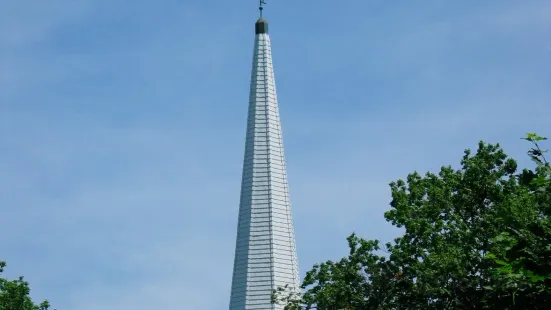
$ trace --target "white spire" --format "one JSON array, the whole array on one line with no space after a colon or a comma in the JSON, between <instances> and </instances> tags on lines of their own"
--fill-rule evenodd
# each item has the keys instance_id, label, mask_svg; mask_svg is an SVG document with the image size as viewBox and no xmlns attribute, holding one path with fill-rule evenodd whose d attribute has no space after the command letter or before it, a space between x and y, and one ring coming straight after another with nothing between
<instances>
[{"instance_id":1,"label":"white spire","mask_svg":"<svg viewBox=\"0 0 551 310\"><path fill-rule=\"evenodd\" d=\"M250 94L245 153L241 190L237 237L231 295L230 310L276 310L283 309L282 305L271 304L271 297L273 290L288 285L289 289L295 292L299 291L299 279L294 232L288 188L281 128L272 61L270 41L267 22L260 18L255 25L256 32Z\"/></svg>"}]
</instances>

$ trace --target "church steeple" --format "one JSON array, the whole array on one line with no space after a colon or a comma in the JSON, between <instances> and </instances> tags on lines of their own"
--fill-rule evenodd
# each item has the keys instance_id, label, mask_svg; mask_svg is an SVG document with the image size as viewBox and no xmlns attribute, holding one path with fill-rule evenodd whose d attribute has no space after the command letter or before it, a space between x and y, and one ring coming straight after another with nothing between
<instances>
[{"instance_id":1,"label":"church steeple","mask_svg":"<svg viewBox=\"0 0 551 310\"><path fill-rule=\"evenodd\" d=\"M264 0L260 0L260 17L255 24L255 36L246 137L245 153L244 157L234 266L229 310L281 310L284 306L271 303L271 295L276 288L287 286L290 291L299 292L299 279L293 223L289 195L279 111L272 60L270 38L268 34L268 22L262 18Z\"/></svg>"}]
</instances>

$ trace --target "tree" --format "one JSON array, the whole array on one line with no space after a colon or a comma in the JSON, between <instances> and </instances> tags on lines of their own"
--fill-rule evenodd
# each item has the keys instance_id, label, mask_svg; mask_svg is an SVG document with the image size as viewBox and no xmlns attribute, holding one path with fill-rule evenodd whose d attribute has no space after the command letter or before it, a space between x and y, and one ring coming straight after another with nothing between
<instances>
[{"instance_id":1,"label":"tree","mask_svg":"<svg viewBox=\"0 0 551 310\"><path fill-rule=\"evenodd\" d=\"M528 154L539 164L535 170L517 171L517 162L506 155L500 146L480 142L476 154L467 149L461 161L461 169L455 170L450 166L442 167L438 174L428 172L423 176L416 172L409 174L407 179L390 183L392 194L391 209L383 215L392 225L405 229L404 235L381 247L379 240L365 240L353 234L348 239L350 251L348 256L336 262L330 261L316 265L307 273L302 286L305 291L299 296L278 296L277 301L287 304L287 309L351 310L388 309L547 309L551 301L551 233L549 216L551 201L551 169L537 143L545 138L530 133L526 139L535 144ZM382 249L387 255L378 254Z\"/></svg>"},{"instance_id":2,"label":"tree","mask_svg":"<svg viewBox=\"0 0 551 310\"><path fill-rule=\"evenodd\" d=\"M535 206L532 210L529 220L524 226L518 222L523 220L522 214L511 213L502 215L509 224L505 231L494 239L494 253L490 253L486 256L495 262L499 267L494 269L494 279L498 280L490 289L508 297L516 304L522 305L530 302L539 305L551 304L551 299L549 295L551 283L551 166L544 156L545 151L540 148L539 142L547 139L532 133L523 139L531 142L534 146L527 152L531 159L537 164L536 171L524 170L519 177L520 183L528 188L534 198Z\"/></svg>"},{"instance_id":3,"label":"tree","mask_svg":"<svg viewBox=\"0 0 551 310\"><path fill-rule=\"evenodd\" d=\"M0 277L0 310L47 310L50 306L47 300L39 304L35 304L29 296L30 290L29 284L20 277L16 280L10 280ZM7 263L0 260L0 276Z\"/></svg>"}]
</instances>

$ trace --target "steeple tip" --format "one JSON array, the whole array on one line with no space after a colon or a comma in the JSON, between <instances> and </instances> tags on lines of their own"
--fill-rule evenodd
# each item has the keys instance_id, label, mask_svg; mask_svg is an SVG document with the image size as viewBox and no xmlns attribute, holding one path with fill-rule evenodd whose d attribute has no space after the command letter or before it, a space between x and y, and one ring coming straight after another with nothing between
<instances>
[{"instance_id":1,"label":"steeple tip","mask_svg":"<svg viewBox=\"0 0 551 310\"><path fill-rule=\"evenodd\" d=\"M255 25L255 33L258 34L267 34L268 32L268 23L267 21L263 19L262 12L263 14L264 5L266 4L265 0L259 0L259 10L260 16Z\"/></svg>"},{"instance_id":2,"label":"steeple tip","mask_svg":"<svg viewBox=\"0 0 551 310\"><path fill-rule=\"evenodd\" d=\"M268 32L268 22L264 19L261 17L259 17L259 18L255 24L255 34L267 34Z\"/></svg>"}]
</instances>

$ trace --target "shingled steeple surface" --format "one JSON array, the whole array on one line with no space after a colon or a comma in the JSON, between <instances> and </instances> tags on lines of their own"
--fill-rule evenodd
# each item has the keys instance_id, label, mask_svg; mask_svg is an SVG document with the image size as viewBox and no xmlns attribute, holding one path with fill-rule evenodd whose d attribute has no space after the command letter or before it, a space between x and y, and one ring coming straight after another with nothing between
<instances>
[{"instance_id":1,"label":"shingled steeple surface","mask_svg":"<svg viewBox=\"0 0 551 310\"><path fill-rule=\"evenodd\" d=\"M299 292L299 275L294 232L289 195L281 127L272 60L270 38L268 34L268 22L261 18L255 23L255 36L246 137L245 156L244 158L234 266L229 310L281 310L284 306L271 303L271 295L276 288L287 286L290 291Z\"/></svg>"}]
</instances>

